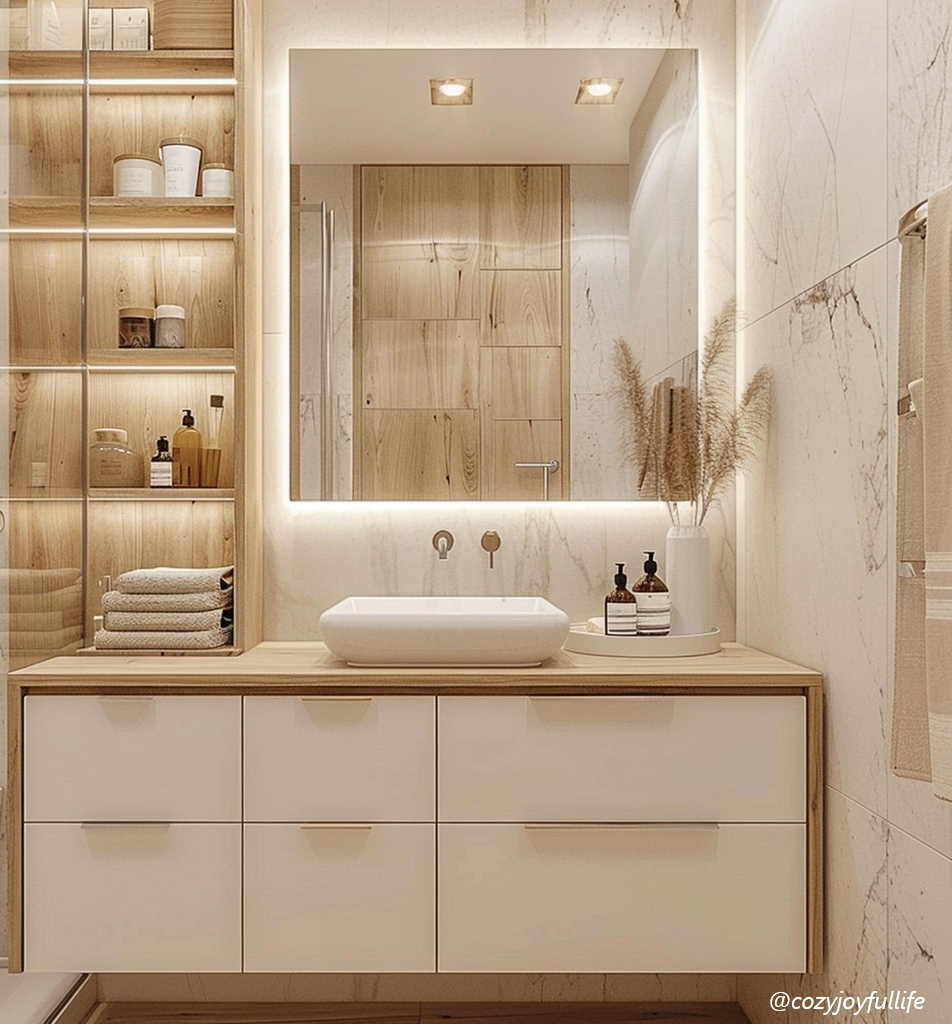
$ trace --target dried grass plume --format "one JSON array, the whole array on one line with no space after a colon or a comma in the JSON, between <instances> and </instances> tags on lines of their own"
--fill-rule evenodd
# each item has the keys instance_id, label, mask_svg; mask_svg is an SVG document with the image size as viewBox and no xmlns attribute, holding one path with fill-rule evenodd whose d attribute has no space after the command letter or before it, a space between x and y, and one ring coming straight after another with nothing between
<instances>
[{"instance_id":1,"label":"dried grass plume","mask_svg":"<svg viewBox=\"0 0 952 1024\"><path fill-rule=\"evenodd\" d=\"M726 303L703 341L699 390L675 385L672 377L657 382L649 393L638 363L624 339L615 340L614 363L620 379L616 389L622 421L622 456L637 467L639 495L666 501L673 523L680 524L679 502L690 502L692 524L699 526L729 483L754 455L761 440L765 437L769 420L772 373L765 367L758 368L735 405L734 394L733 354L737 315L734 301Z\"/></svg>"}]
</instances>

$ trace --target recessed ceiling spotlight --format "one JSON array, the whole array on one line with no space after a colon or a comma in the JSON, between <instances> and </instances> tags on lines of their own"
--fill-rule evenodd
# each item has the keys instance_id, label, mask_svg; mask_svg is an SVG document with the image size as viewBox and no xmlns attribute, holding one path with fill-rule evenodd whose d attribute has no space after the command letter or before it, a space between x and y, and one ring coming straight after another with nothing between
<instances>
[{"instance_id":1,"label":"recessed ceiling spotlight","mask_svg":"<svg viewBox=\"0 0 952 1024\"><path fill-rule=\"evenodd\" d=\"M609 78L589 78L580 80L575 104L609 104L613 103L625 79Z\"/></svg>"},{"instance_id":2,"label":"recessed ceiling spotlight","mask_svg":"<svg viewBox=\"0 0 952 1024\"><path fill-rule=\"evenodd\" d=\"M430 79L430 92L431 104L438 105L472 105L473 82L472 78L446 78L444 79Z\"/></svg>"}]
</instances>

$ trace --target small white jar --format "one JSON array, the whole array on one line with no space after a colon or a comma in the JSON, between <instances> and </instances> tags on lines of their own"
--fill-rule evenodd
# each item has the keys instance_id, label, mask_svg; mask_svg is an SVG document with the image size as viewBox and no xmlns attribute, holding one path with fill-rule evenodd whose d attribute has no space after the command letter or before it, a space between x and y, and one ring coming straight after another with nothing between
<instances>
[{"instance_id":1,"label":"small white jar","mask_svg":"<svg viewBox=\"0 0 952 1024\"><path fill-rule=\"evenodd\" d=\"M223 164L208 164L203 169L201 178L202 196L207 197L232 198L234 194L234 171Z\"/></svg>"},{"instance_id":2,"label":"small white jar","mask_svg":"<svg viewBox=\"0 0 952 1024\"><path fill-rule=\"evenodd\" d=\"M186 340L185 327L185 311L182 306L170 304L165 304L155 307L155 337L154 348L184 348Z\"/></svg>"},{"instance_id":3,"label":"small white jar","mask_svg":"<svg viewBox=\"0 0 952 1024\"><path fill-rule=\"evenodd\" d=\"M158 159L142 154L122 154L113 159L113 173L114 195L118 197L153 196L160 196L164 194L162 166Z\"/></svg>"},{"instance_id":4,"label":"small white jar","mask_svg":"<svg viewBox=\"0 0 952 1024\"><path fill-rule=\"evenodd\" d=\"M163 139L159 146L164 178L164 193L166 197L195 197L197 192L199 173L203 152L201 144L194 139L183 137Z\"/></svg>"}]
</instances>

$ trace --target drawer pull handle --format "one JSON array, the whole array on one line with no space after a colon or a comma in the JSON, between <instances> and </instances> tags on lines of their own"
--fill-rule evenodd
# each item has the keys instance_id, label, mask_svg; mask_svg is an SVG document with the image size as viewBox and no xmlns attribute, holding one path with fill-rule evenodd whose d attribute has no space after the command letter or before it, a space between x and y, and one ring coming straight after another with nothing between
<instances>
[{"instance_id":1,"label":"drawer pull handle","mask_svg":"<svg viewBox=\"0 0 952 1024\"><path fill-rule=\"evenodd\" d=\"M334 830L371 830L373 826L368 823L308 823L300 825L301 831Z\"/></svg>"},{"instance_id":2,"label":"drawer pull handle","mask_svg":"<svg viewBox=\"0 0 952 1024\"><path fill-rule=\"evenodd\" d=\"M81 823L81 829L116 828L161 828L166 829L171 826L171 822L167 821L104 821L85 821Z\"/></svg>"},{"instance_id":3,"label":"drawer pull handle","mask_svg":"<svg viewBox=\"0 0 952 1024\"><path fill-rule=\"evenodd\" d=\"M670 830L713 831L719 829L719 824L712 822L662 822L655 822L605 823L601 822L585 823L528 823L523 826L525 830L602 830L615 829L638 830Z\"/></svg>"},{"instance_id":4,"label":"drawer pull handle","mask_svg":"<svg viewBox=\"0 0 952 1024\"><path fill-rule=\"evenodd\" d=\"M155 699L153 695L99 695L97 699L101 702L149 702Z\"/></svg>"},{"instance_id":5,"label":"drawer pull handle","mask_svg":"<svg viewBox=\"0 0 952 1024\"><path fill-rule=\"evenodd\" d=\"M375 699L371 696L355 695L314 695L310 696L301 696L299 699L303 702L369 702Z\"/></svg>"}]
</instances>

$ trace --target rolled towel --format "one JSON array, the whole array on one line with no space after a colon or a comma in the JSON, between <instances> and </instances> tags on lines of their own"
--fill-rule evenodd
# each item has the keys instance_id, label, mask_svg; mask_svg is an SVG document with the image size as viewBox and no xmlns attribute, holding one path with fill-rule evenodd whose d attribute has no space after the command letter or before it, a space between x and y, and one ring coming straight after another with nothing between
<instances>
[{"instance_id":1,"label":"rolled towel","mask_svg":"<svg viewBox=\"0 0 952 1024\"><path fill-rule=\"evenodd\" d=\"M212 590L189 593L156 594L122 593L112 590L103 594L101 604L103 612L200 612L229 607L233 600L233 587L230 586L222 590Z\"/></svg>"},{"instance_id":2,"label":"rolled towel","mask_svg":"<svg viewBox=\"0 0 952 1024\"><path fill-rule=\"evenodd\" d=\"M181 650L192 650L209 649L224 646L231 643L232 629L218 629L188 632L158 631L115 631L102 628L96 631L93 644L98 649L120 650L125 649L148 650L176 649Z\"/></svg>"},{"instance_id":3,"label":"rolled towel","mask_svg":"<svg viewBox=\"0 0 952 1024\"><path fill-rule=\"evenodd\" d=\"M122 593L157 594L191 593L212 591L219 592L233 585L234 566L213 568L194 568L162 567L132 570L121 574L113 580L114 589Z\"/></svg>"},{"instance_id":4,"label":"rolled towel","mask_svg":"<svg viewBox=\"0 0 952 1024\"><path fill-rule=\"evenodd\" d=\"M104 613L104 628L109 631L156 631L191 632L230 628L233 622L233 610L229 608L206 611L192 612L138 612L108 611Z\"/></svg>"}]
</instances>

